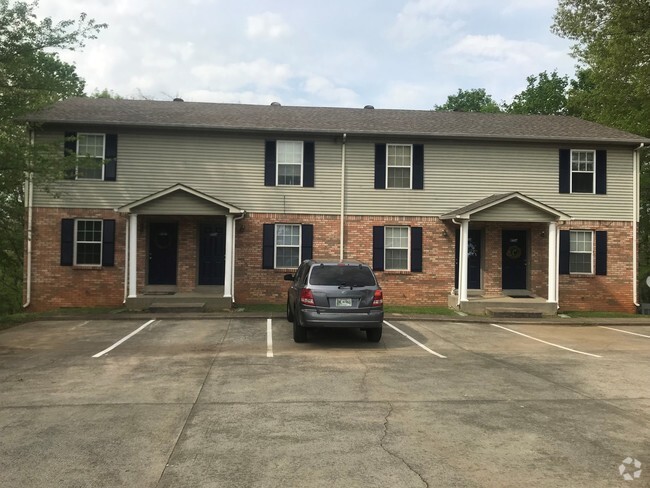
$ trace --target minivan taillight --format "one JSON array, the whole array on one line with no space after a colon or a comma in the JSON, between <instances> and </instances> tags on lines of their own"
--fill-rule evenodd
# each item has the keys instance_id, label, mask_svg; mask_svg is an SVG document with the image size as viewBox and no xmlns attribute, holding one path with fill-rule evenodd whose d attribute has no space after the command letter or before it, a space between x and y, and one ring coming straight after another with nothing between
<instances>
[{"instance_id":1,"label":"minivan taillight","mask_svg":"<svg viewBox=\"0 0 650 488\"><path fill-rule=\"evenodd\" d=\"M305 305L313 306L315 305L314 301L314 297L311 289L305 288L303 288L300 293L300 302Z\"/></svg>"},{"instance_id":2,"label":"minivan taillight","mask_svg":"<svg viewBox=\"0 0 650 488\"><path fill-rule=\"evenodd\" d=\"M375 290L372 305L373 307L378 306L382 306L383 304L383 294L382 290Z\"/></svg>"}]
</instances>

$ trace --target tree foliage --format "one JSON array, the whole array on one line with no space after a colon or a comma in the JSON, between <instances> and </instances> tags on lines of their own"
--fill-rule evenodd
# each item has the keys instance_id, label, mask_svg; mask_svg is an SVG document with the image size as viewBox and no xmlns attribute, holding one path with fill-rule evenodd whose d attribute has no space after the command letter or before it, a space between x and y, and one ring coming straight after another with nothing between
<instances>
[{"instance_id":1,"label":"tree foliage","mask_svg":"<svg viewBox=\"0 0 650 488\"><path fill-rule=\"evenodd\" d=\"M106 26L95 22L82 13L78 19L55 22L50 17L38 21L35 11L37 4L36 0L26 1L0 0L0 203L0 291L0 313L15 311L20 305L22 293L24 226L24 183L26 175L31 174L36 185L44 185L60 176L66 163L60 151L50 146L30 143L25 125L20 122L20 118L28 113L69 96L83 95L84 81L76 74L74 66L62 61L56 51L82 49L86 40L93 39Z\"/></svg>"},{"instance_id":2,"label":"tree foliage","mask_svg":"<svg viewBox=\"0 0 650 488\"><path fill-rule=\"evenodd\" d=\"M567 76L559 76L557 71L553 71L550 75L545 71L536 76L532 75L527 77L527 87L520 93L514 96L513 101L509 104L504 104L504 110L509 113L520 114L563 115L568 113L567 101L569 81Z\"/></svg>"},{"instance_id":3,"label":"tree foliage","mask_svg":"<svg viewBox=\"0 0 650 488\"><path fill-rule=\"evenodd\" d=\"M496 113L501 111L499 104L482 88L465 90L459 89L457 94L448 96L447 101L442 105L436 105L433 110L440 111L478 112L491 113Z\"/></svg>"}]
</instances>

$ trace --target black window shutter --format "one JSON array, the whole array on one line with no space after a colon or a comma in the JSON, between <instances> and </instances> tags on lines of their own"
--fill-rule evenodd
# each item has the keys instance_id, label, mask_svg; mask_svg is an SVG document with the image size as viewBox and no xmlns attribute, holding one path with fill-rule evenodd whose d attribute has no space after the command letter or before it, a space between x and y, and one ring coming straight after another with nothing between
<instances>
[{"instance_id":1,"label":"black window shutter","mask_svg":"<svg viewBox=\"0 0 650 488\"><path fill-rule=\"evenodd\" d=\"M607 231L596 231L596 256L595 263L596 267L595 274L598 275L607 275Z\"/></svg>"},{"instance_id":2,"label":"black window shutter","mask_svg":"<svg viewBox=\"0 0 650 488\"><path fill-rule=\"evenodd\" d=\"M596 194L606 194L607 186L607 150L596 150Z\"/></svg>"},{"instance_id":3,"label":"black window shutter","mask_svg":"<svg viewBox=\"0 0 650 488\"><path fill-rule=\"evenodd\" d=\"M265 143L265 158L264 162L265 166L265 171L264 186L276 186L276 140L266 140Z\"/></svg>"},{"instance_id":4,"label":"black window shutter","mask_svg":"<svg viewBox=\"0 0 650 488\"><path fill-rule=\"evenodd\" d=\"M313 255L313 224L303 224L302 227L301 258L303 261L308 259L312 259Z\"/></svg>"},{"instance_id":5,"label":"black window shutter","mask_svg":"<svg viewBox=\"0 0 650 488\"><path fill-rule=\"evenodd\" d=\"M424 185L424 145L420 144L413 144L413 174L412 185L413 189L423 189Z\"/></svg>"},{"instance_id":6,"label":"black window shutter","mask_svg":"<svg viewBox=\"0 0 650 488\"><path fill-rule=\"evenodd\" d=\"M275 230L275 224L263 224L263 269L274 269L274 252Z\"/></svg>"},{"instance_id":7,"label":"black window shutter","mask_svg":"<svg viewBox=\"0 0 650 488\"><path fill-rule=\"evenodd\" d=\"M422 227L411 227L411 272L423 272L423 231Z\"/></svg>"},{"instance_id":8,"label":"black window shutter","mask_svg":"<svg viewBox=\"0 0 650 488\"><path fill-rule=\"evenodd\" d=\"M77 132L65 132L64 151L64 156L76 155L77 149ZM64 170L64 179L74 180L76 176L76 162L74 167Z\"/></svg>"},{"instance_id":9,"label":"black window shutter","mask_svg":"<svg viewBox=\"0 0 650 488\"><path fill-rule=\"evenodd\" d=\"M115 251L115 220L109 219L103 221L102 251L102 260L101 262L102 266L114 266L115 258L114 259Z\"/></svg>"},{"instance_id":10,"label":"black window shutter","mask_svg":"<svg viewBox=\"0 0 650 488\"><path fill-rule=\"evenodd\" d=\"M374 189L386 189L386 144L375 144L375 162Z\"/></svg>"},{"instance_id":11,"label":"black window shutter","mask_svg":"<svg viewBox=\"0 0 650 488\"><path fill-rule=\"evenodd\" d=\"M61 224L61 247L60 266L73 266L74 244L74 219L62 219Z\"/></svg>"},{"instance_id":12,"label":"black window shutter","mask_svg":"<svg viewBox=\"0 0 650 488\"><path fill-rule=\"evenodd\" d=\"M104 179L106 181L116 181L117 161L117 134L106 134L105 148Z\"/></svg>"},{"instance_id":13,"label":"black window shutter","mask_svg":"<svg viewBox=\"0 0 650 488\"><path fill-rule=\"evenodd\" d=\"M303 187L314 187L315 158L315 146L314 142L303 142Z\"/></svg>"},{"instance_id":14,"label":"black window shutter","mask_svg":"<svg viewBox=\"0 0 650 488\"><path fill-rule=\"evenodd\" d=\"M571 191L570 185L571 177L571 153L570 149L559 149L559 193L570 193Z\"/></svg>"},{"instance_id":15,"label":"black window shutter","mask_svg":"<svg viewBox=\"0 0 650 488\"><path fill-rule=\"evenodd\" d=\"M570 266L569 267L570 259L570 231L566 230L560 230L559 255L559 274L569 274Z\"/></svg>"},{"instance_id":16,"label":"black window shutter","mask_svg":"<svg viewBox=\"0 0 650 488\"><path fill-rule=\"evenodd\" d=\"M373 269L377 271L384 271L384 226L373 226Z\"/></svg>"}]
</instances>

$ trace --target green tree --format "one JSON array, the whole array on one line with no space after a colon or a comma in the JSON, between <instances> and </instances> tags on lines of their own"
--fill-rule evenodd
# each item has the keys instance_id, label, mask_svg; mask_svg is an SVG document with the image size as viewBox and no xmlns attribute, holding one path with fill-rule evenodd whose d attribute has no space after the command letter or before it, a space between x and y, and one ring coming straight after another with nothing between
<instances>
[{"instance_id":1,"label":"green tree","mask_svg":"<svg viewBox=\"0 0 650 488\"><path fill-rule=\"evenodd\" d=\"M457 94L448 96L446 102L442 105L435 105L434 110L439 111L479 112L490 113L496 113L501 111L499 104L482 88L465 90L459 89Z\"/></svg>"},{"instance_id":2,"label":"green tree","mask_svg":"<svg viewBox=\"0 0 650 488\"><path fill-rule=\"evenodd\" d=\"M556 34L574 41L573 54L582 63L576 82L571 86L569 97L571 109L582 117L650 138L650 3L646 0L559 0L552 29ZM646 150L643 156L641 170L641 195L639 235L639 269L641 300L650 302L650 290L644 283L646 276L650 275L650 158Z\"/></svg>"},{"instance_id":3,"label":"green tree","mask_svg":"<svg viewBox=\"0 0 650 488\"><path fill-rule=\"evenodd\" d=\"M0 203L0 298L0 313L9 313L20 308L22 293L24 225L24 183L26 175L30 175L36 185L46 186L48 182L60 177L66 164L59 147L30 143L25 126L19 119L26 114L69 96L83 95L84 81L76 74L74 66L64 62L59 58L57 51L82 48L86 40L94 38L105 25L97 23L82 13L77 20L66 20L56 23L49 17L39 21L35 13L37 0L21 1L0 0Z\"/></svg>"},{"instance_id":4,"label":"green tree","mask_svg":"<svg viewBox=\"0 0 650 488\"><path fill-rule=\"evenodd\" d=\"M545 71L536 76L534 75L527 77L527 87L520 93L514 96L513 101L509 104L504 104L504 110L509 113L522 114L563 115L567 114L568 109L567 104L568 87L569 83L568 77L559 76L557 72L553 71L550 75Z\"/></svg>"}]
</instances>

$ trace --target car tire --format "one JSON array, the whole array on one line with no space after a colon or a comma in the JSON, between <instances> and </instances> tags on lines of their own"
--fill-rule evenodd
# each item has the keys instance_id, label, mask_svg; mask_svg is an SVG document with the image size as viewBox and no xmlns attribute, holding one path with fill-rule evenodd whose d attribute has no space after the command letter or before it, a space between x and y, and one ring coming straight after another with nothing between
<instances>
[{"instance_id":1,"label":"car tire","mask_svg":"<svg viewBox=\"0 0 650 488\"><path fill-rule=\"evenodd\" d=\"M307 341L307 330L298 323L299 322L296 318L293 323L293 336L294 342L299 343L303 343Z\"/></svg>"},{"instance_id":2,"label":"car tire","mask_svg":"<svg viewBox=\"0 0 650 488\"><path fill-rule=\"evenodd\" d=\"M379 342L382 336L382 327L378 327L380 328L374 328L368 329L366 330L367 340L370 342Z\"/></svg>"},{"instance_id":3,"label":"car tire","mask_svg":"<svg viewBox=\"0 0 650 488\"><path fill-rule=\"evenodd\" d=\"M287 300L286 311L286 317L288 322L292 322L294 321L294 317L290 306L289 300Z\"/></svg>"}]
</instances>

